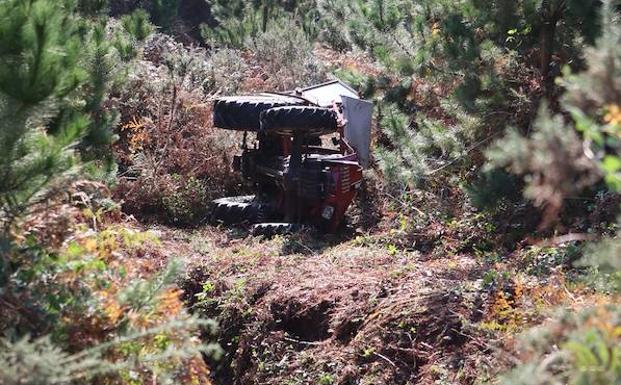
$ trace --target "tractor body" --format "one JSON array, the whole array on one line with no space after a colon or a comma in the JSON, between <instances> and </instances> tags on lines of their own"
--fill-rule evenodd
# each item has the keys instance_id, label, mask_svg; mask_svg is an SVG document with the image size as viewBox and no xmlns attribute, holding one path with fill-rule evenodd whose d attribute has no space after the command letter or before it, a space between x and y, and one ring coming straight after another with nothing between
<instances>
[{"instance_id":1,"label":"tractor body","mask_svg":"<svg viewBox=\"0 0 621 385\"><path fill-rule=\"evenodd\" d=\"M338 80L284 94L264 94L216 99L214 107L214 126L226 129L243 131L242 153L234 157L233 167L255 191L253 196L224 198L213 201L211 221L232 224L245 222L255 225L252 232L268 235L290 231L302 225L312 226L326 232L335 232L342 223L347 209L355 197L362 180L362 170L368 163L372 104L360 99L356 92Z\"/></svg>"}]
</instances>

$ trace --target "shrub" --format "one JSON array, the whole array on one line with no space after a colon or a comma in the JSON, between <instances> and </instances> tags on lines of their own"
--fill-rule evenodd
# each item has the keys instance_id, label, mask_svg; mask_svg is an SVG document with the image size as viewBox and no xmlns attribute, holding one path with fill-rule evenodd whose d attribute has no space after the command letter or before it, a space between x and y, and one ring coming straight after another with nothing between
<instances>
[{"instance_id":1,"label":"shrub","mask_svg":"<svg viewBox=\"0 0 621 385\"><path fill-rule=\"evenodd\" d=\"M209 199L209 194L204 183L194 177L189 177L184 183L171 194L163 197L162 201L167 216L175 223L185 225L189 225L199 223L206 218ZM180 179L177 175L176 179Z\"/></svg>"},{"instance_id":2,"label":"shrub","mask_svg":"<svg viewBox=\"0 0 621 385\"><path fill-rule=\"evenodd\" d=\"M502 378L502 383L507 385L526 384L611 384L621 382L621 356L619 336L621 311L614 296L610 305L595 304L585 310L563 314L550 324L534 332L526 344L528 354L514 370ZM552 138L561 144L560 131L579 145L568 145L569 149L579 147L581 156L589 157L589 161L599 165L611 190L618 189L618 169L609 167L611 160L619 158L617 138L610 138L610 146L602 145L610 132L616 132L618 126L610 107L618 104L620 78L618 55L621 32L617 14L613 12L613 3L607 2L604 9L604 33L588 57L589 68L581 74L568 76L564 82L568 90L562 105L570 112L573 119L572 123L582 135L583 144L579 142L578 136L572 131L575 127L566 127L561 117L547 120L556 135L527 139L519 136L516 140L532 147L537 140L545 142ZM618 290L621 265L619 261L619 240L616 234L589 247L584 258L577 264L590 267L600 273L608 291ZM580 164L571 158L565 163L571 170L580 170ZM561 181L555 181L547 190L552 191L557 185L561 192L565 191ZM513 165L525 157L515 155L511 157ZM618 230L618 224L610 227L613 234ZM538 154L530 154L530 158L543 157ZM596 92L592 92L591 87L602 87ZM536 174L532 179L536 181Z\"/></svg>"},{"instance_id":3,"label":"shrub","mask_svg":"<svg viewBox=\"0 0 621 385\"><path fill-rule=\"evenodd\" d=\"M561 383L571 385L589 384L598 385L604 385L618 383L621 379L621 352L619 348L619 335L614 331L619 329L620 314L618 306L611 305L600 307L577 314L566 313L553 325L535 330L529 336L526 343L531 360L521 365L510 373L501 378L501 383L508 385L533 385Z\"/></svg>"},{"instance_id":4,"label":"shrub","mask_svg":"<svg viewBox=\"0 0 621 385\"><path fill-rule=\"evenodd\" d=\"M113 82L126 66L117 58L107 33L107 20L94 10L103 2L81 0L79 10L74 1L12 0L0 2L0 127L2 184L0 188L0 299L2 314L0 320L0 384L143 383L156 381L183 383L208 382L208 371L199 356L208 349L195 341L198 327L207 324L185 313L174 282L179 266L173 263L168 265L152 251L156 241L152 234L131 229L128 224L111 224L121 217L106 188L95 182L73 182L86 176L86 171L105 164L117 114L105 108ZM83 18L79 12L97 13L97 18ZM149 252L152 258L140 258Z\"/></svg>"},{"instance_id":5,"label":"shrub","mask_svg":"<svg viewBox=\"0 0 621 385\"><path fill-rule=\"evenodd\" d=\"M200 222L210 200L228 193L236 192L241 181L230 169L235 141L235 135L213 128L209 95L213 86L211 64L202 50L188 49L156 35L147 44L144 54L156 62L141 61L135 65L129 81L121 92L120 101L123 124L119 132L120 140L116 145L115 152L120 163L122 172L116 194L122 200L125 211L138 216L159 218L167 222L186 225Z\"/></svg>"},{"instance_id":6,"label":"shrub","mask_svg":"<svg viewBox=\"0 0 621 385\"><path fill-rule=\"evenodd\" d=\"M574 119L576 128L583 136L591 151L587 152L600 166L610 188L617 191L621 191L621 141L620 137L621 129L621 55L618 48L621 38L621 26L617 15L613 13L611 6L607 7L605 16L608 20L604 25L604 32L602 38L598 40L596 47L588 49L586 53L588 69L582 73L568 74L562 84L568 90L563 98L563 103Z\"/></svg>"},{"instance_id":7,"label":"shrub","mask_svg":"<svg viewBox=\"0 0 621 385\"><path fill-rule=\"evenodd\" d=\"M567 125L565 116L551 114L546 107L542 107L530 137L522 135L516 131L512 131L488 151L488 168L503 167L517 175L523 176L526 184L525 196L539 206L545 208L544 226L554 222L567 197L576 196L587 187L596 184L603 174L611 190L619 188L619 171L621 167L619 160L619 142L617 133L621 127L615 113L618 100L621 72L618 44L621 40L621 29L607 5L607 21L604 34L598 41L596 47L588 50L588 69L582 73L572 76L568 69L564 80L559 80L568 90L562 101L562 107L574 118ZM601 87L602 91L590 92L591 87ZM609 63L602 67L602 62Z\"/></svg>"},{"instance_id":8,"label":"shrub","mask_svg":"<svg viewBox=\"0 0 621 385\"><path fill-rule=\"evenodd\" d=\"M216 21L215 25L202 25L201 30L206 43L224 54L214 57L214 59L226 59L235 49L251 51L252 55L246 55L245 60L249 64L259 67L261 74L249 73L249 79L245 79L249 90L266 89L287 90L300 86L308 85L325 80L326 74L319 61L314 57L311 39L315 37L318 17L313 1L297 1L280 4L270 1L253 2L244 0L230 1L210 0L211 10ZM261 82L251 77L262 77ZM229 79L229 84L235 84L234 79ZM239 64L232 67L238 69ZM234 74L240 73L233 70Z\"/></svg>"},{"instance_id":9,"label":"shrub","mask_svg":"<svg viewBox=\"0 0 621 385\"><path fill-rule=\"evenodd\" d=\"M0 189L0 224L6 226L56 190L69 174L75 174L76 156L75 148L79 143L84 153L96 152L109 143L111 116L100 109L108 81L108 47L102 40L102 26L88 24L90 33L83 35L78 27L79 20L74 8L58 5L46 0L33 1L12 0L0 3L0 117L0 126L2 185Z\"/></svg>"},{"instance_id":10,"label":"shrub","mask_svg":"<svg viewBox=\"0 0 621 385\"><path fill-rule=\"evenodd\" d=\"M312 38L317 34L316 25L319 17L315 7L315 0L297 0L284 2L269 0L250 1L246 0L207 0L210 6L210 10L215 22L201 25L201 33L207 44L217 47L224 47L243 48L249 40L252 40L274 28L278 28L286 20L294 20L295 24L300 26L308 38Z\"/></svg>"},{"instance_id":11,"label":"shrub","mask_svg":"<svg viewBox=\"0 0 621 385\"><path fill-rule=\"evenodd\" d=\"M379 142L384 145L377 149L376 157L389 185L402 192L431 183L434 183L430 178L452 164L465 153L462 136L457 127L448 126L444 122L427 117L421 117L415 120L402 113L396 105L380 106L378 108L381 119L379 123L380 133L382 137Z\"/></svg>"},{"instance_id":12,"label":"shrub","mask_svg":"<svg viewBox=\"0 0 621 385\"><path fill-rule=\"evenodd\" d=\"M206 381L207 370L200 358L201 353L215 353L214 347L201 346L195 339L199 327L210 329L212 325L188 316L185 312L174 284L180 265L174 262L163 268L166 263L158 253L156 237L151 233L134 230L126 224L119 224L118 206L111 203L107 189L98 183L84 181L65 188L65 194L51 196L35 208L32 215L23 215L12 232L4 235L11 242L3 247L0 268L0 302L4 308L0 326L3 336L0 340L0 382L9 384L76 383L104 382L127 383L150 380L154 375L161 379L172 377L178 382Z\"/></svg>"},{"instance_id":13,"label":"shrub","mask_svg":"<svg viewBox=\"0 0 621 385\"><path fill-rule=\"evenodd\" d=\"M231 95L239 92L246 82L248 82L249 73L248 69L249 65L242 56L240 51L232 49L225 48L216 50L211 54L210 61L211 71L210 78L211 86L216 92L220 92L225 95Z\"/></svg>"},{"instance_id":14,"label":"shrub","mask_svg":"<svg viewBox=\"0 0 621 385\"><path fill-rule=\"evenodd\" d=\"M140 42L144 41L153 31L154 27L149 21L149 17L147 12L142 9L137 9L133 13L121 16L120 21L124 29L135 39Z\"/></svg>"},{"instance_id":15,"label":"shrub","mask_svg":"<svg viewBox=\"0 0 621 385\"><path fill-rule=\"evenodd\" d=\"M321 65L314 57L312 44L307 38L303 30L292 21L284 19L267 31L247 40L245 44L253 53L256 60L261 66L263 71L270 77L269 81L272 86L279 90L289 90L296 87L314 84L325 80L325 73Z\"/></svg>"},{"instance_id":16,"label":"shrub","mask_svg":"<svg viewBox=\"0 0 621 385\"><path fill-rule=\"evenodd\" d=\"M593 185L598 179L598 171L595 164L584 155L582 145L578 137L571 127L566 127L561 117L551 117L545 106L541 111L530 138L524 137L515 131L511 131L506 137L495 144L487 153L488 161L488 169L500 167L505 167L516 175L527 175L526 182L525 197L533 200L536 206L545 208L544 226L553 223L563 206L564 199L571 196L576 196L587 187Z\"/></svg>"}]
</instances>

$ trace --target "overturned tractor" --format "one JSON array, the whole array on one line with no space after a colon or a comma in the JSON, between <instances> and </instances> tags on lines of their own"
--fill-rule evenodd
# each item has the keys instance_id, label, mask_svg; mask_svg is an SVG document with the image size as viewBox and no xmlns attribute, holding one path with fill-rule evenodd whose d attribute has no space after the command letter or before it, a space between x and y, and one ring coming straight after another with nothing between
<instances>
[{"instance_id":1,"label":"overturned tractor","mask_svg":"<svg viewBox=\"0 0 621 385\"><path fill-rule=\"evenodd\" d=\"M222 129L243 131L242 154L234 157L233 166L253 188L254 195L222 198L212 201L211 222L230 225L244 223L253 224L253 234L270 235L295 231L303 226L311 226L326 232L335 232L343 222L346 211L354 198L361 184L363 167L368 165L372 104L359 98L358 94L345 84L338 80L287 93L265 93L247 96L221 97L214 102L214 126Z\"/></svg>"}]
</instances>

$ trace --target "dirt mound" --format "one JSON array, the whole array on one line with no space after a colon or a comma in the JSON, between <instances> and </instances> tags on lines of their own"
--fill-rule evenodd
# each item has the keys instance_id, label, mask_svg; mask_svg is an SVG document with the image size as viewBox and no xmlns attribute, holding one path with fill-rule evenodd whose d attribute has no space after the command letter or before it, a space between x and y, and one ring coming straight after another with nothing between
<instances>
[{"instance_id":1,"label":"dirt mound","mask_svg":"<svg viewBox=\"0 0 621 385\"><path fill-rule=\"evenodd\" d=\"M477 310L473 305L480 289L468 287L467 279L479 266L472 260L465 257L457 268L445 261L422 262L421 255L415 252L393 257L381 248L357 247L354 241L335 246L311 244L303 246L314 253L286 255L290 241L278 240L260 243L256 240L233 241L217 251L195 255L191 272L183 284L188 302L193 310L204 316L218 319L220 326L218 341L226 351L224 359L215 363L217 382L221 384L421 384L434 383L448 372L461 374L452 383L468 384L474 382L474 368L479 366L489 351L467 324Z\"/></svg>"}]
</instances>

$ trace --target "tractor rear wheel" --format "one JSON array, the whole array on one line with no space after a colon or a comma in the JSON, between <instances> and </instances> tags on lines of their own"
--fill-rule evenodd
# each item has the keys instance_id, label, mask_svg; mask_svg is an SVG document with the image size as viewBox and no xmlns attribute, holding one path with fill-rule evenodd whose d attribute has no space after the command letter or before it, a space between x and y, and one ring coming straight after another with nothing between
<instances>
[{"instance_id":1,"label":"tractor rear wheel","mask_svg":"<svg viewBox=\"0 0 621 385\"><path fill-rule=\"evenodd\" d=\"M242 196L222 198L212 201L211 213L209 219L210 223L215 224L222 223L228 225L236 224L244 222L255 222L259 217L260 209L260 205L255 202L255 195L250 195L248 196Z\"/></svg>"},{"instance_id":2,"label":"tractor rear wheel","mask_svg":"<svg viewBox=\"0 0 621 385\"><path fill-rule=\"evenodd\" d=\"M297 106L306 104L307 102L299 98L277 95L254 95L252 96L240 96L222 97L217 99L214 104L213 116L214 126L219 128L226 129L244 131L258 131L260 128L260 116L263 111L279 107L290 106Z\"/></svg>"},{"instance_id":3,"label":"tractor rear wheel","mask_svg":"<svg viewBox=\"0 0 621 385\"><path fill-rule=\"evenodd\" d=\"M261 131L290 135L296 134L313 135L317 136L331 133L337 131L337 117L335 111L329 108L325 108L308 106L285 106L268 109L260 113Z\"/></svg>"}]
</instances>

